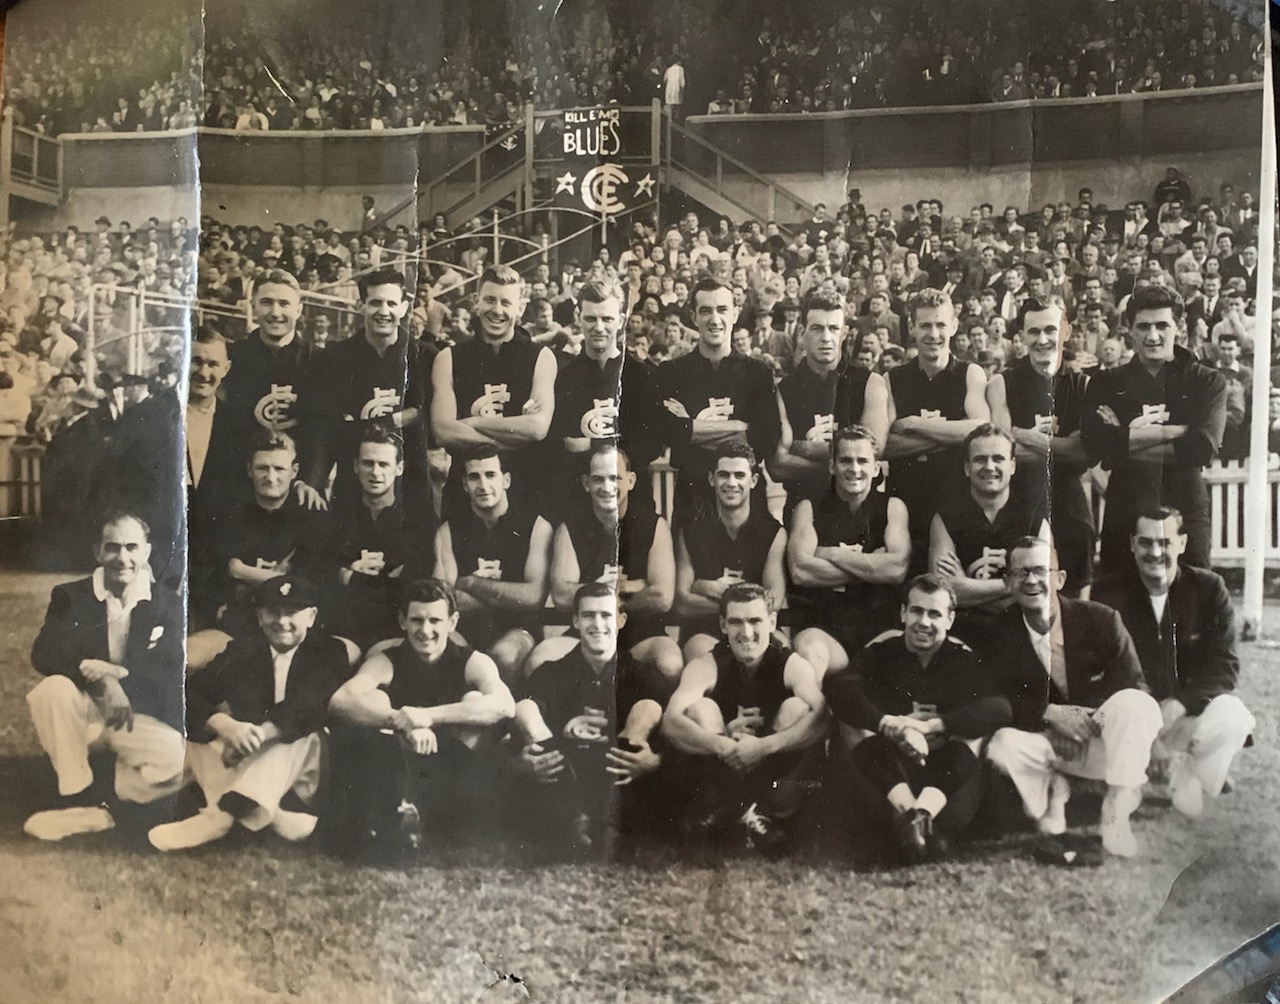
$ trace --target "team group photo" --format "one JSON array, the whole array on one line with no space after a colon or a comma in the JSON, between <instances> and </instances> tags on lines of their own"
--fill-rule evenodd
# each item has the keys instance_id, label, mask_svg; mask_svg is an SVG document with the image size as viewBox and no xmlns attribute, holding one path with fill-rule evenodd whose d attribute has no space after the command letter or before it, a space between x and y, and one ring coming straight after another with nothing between
<instances>
[{"instance_id":1,"label":"team group photo","mask_svg":"<svg viewBox=\"0 0 1280 1004\"><path fill-rule=\"evenodd\" d=\"M42 0L25 0L5 24L0 319L0 472L5 508L0 848L15 876L22 995L111 1002L188 985L189 999L470 1000L488 996L588 1000L1159 1000L1274 920L1276 669L1271 576L1280 563L1280 394L1275 387L1274 178L1262 137L1266 39L1260 11L1224 0L1068 4L1054 13L908 0L730 12L713 2L639 10L596 0L556 6L383 0L358 13L337 3L79 3L66 23Z\"/></svg>"}]
</instances>

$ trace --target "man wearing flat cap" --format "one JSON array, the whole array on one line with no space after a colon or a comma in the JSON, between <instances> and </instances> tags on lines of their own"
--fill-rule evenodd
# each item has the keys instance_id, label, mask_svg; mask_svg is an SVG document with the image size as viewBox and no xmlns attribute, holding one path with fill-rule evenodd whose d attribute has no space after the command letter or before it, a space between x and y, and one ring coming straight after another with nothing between
<instances>
[{"instance_id":1,"label":"man wearing flat cap","mask_svg":"<svg viewBox=\"0 0 1280 1004\"><path fill-rule=\"evenodd\" d=\"M214 661L187 679L187 769L204 792L206 806L188 819L155 827L149 834L151 845L162 851L189 849L223 838L237 822L255 833L269 827L289 841L305 840L314 830L318 819L310 806L318 787L321 756L321 736L330 699L349 674L348 654L342 641L314 630L318 603L311 585L299 578L282 574L262 582L253 592L259 633L237 637Z\"/></svg>"}]
</instances>

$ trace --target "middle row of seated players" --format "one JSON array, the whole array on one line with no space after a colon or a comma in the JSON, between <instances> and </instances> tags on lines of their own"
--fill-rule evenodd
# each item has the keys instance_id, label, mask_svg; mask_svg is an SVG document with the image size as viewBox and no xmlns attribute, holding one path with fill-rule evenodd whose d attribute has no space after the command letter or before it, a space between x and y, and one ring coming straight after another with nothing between
<instances>
[{"instance_id":1,"label":"middle row of seated players","mask_svg":"<svg viewBox=\"0 0 1280 1004\"><path fill-rule=\"evenodd\" d=\"M1027 813L1045 834L1063 833L1071 776L1105 781L1100 833L1105 850L1123 857L1138 852L1128 819L1140 803L1153 756L1169 780L1175 807L1192 816L1222 790L1232 758L1245 744L1254 720L1232 692L1238 674L1230 602L1218 576L1177 565L1187 540L1177 511L1164 510L1141 517L1132 536L1134 571L1100 585L1109 605L1060 596L1064 578L1049 540L1023 536L1010 549L1006 579L1017 605L992 623L993 655L985 659L950 633L956 614L956 593L943 576L919 575L901 591L900 628L883 632L853 654L848 666L823 672L779 641L771 596L757 584L734 582L720 596L718 638L709 650L689 660L676 683L641 667L617 644L626 617L610 584L593 581L576 589L570 610L576 637L545 640L508 684L492 660L457 638L460 612L449 584L433 579L407 583L398 603L400 635L374 647L349 680L343 645L316 627L316 598L303 579L277 575L254 590L258 631L237 640L187 680L188 770L204 791L206 806L191 818L152 829L151 844L165 851L197 846L225 835L237 823L300 840L315 830L322 727L331 726L335 796L329 806L331 847L342 855L420 846L423 817L489 826L500 803L542 840L563 848L588 848L618 823L618 811L644 819L674 809L687 836L736 827L751 847L778 850L815 779L844 788L864 826L891 832L909 860L945 851L943 833L963 829L978 811L982 757L1012 779ZM1146 628L1156 608L1179 629L1166 645Z\"/></svg>"},{"instance_id":2,"label":"middle row of seated players","mask_svg":"<svg viewBox=\"0 0 1280 1004\"><path fill-rule=\"evenodd\" d=\"M951 356L956 308L939 290L925 290L911 300L908 317L917 355L886 377L842 364L847 320L843 300L820 286L803 303L803 363L775 389L767 366L730 352L730 332L738 318L730 288L711 278L699 282L692 295L698 340L695 350L654 370L621 353L621 302L615 292L590 282L581 291L577 317L585 334L583 354L557 369L553 354L516 325L523 294L519 275L498 267L481 277L473 338L427 359L399 324L406 306L402 277L388 269L364 277L360 287L366 331L310 360L297 332L298 295L283 276L267 275L253 291L260 327L232 347L203 331L194 348L187 440L193 539L216 555L228 535L216 526L248 494L239 487L254 429L293 437L296 468L290 495L302 508L321 509L332 479L331 505L339 521L365 520L358 497L362 425L372 420L401 436L399 503L405 519L430 538L438 519L476 507L463 487L465 459L478 449L494 449L521 511L536 511L553 528L582 512L575 486L593 444L621 436L636 477L665 448L676 471L673 518L677 527L715 509L716 464L725 445L748 446L786 490L785 524L803 500L815 505L829 485L830 443L835 430L858 423L872 432L878 456L888 462L887 493L906 504L914 570L922 570L940 502L963 491L964 440L977 427L991 420L1014 435L1020 489L1049 510L1073 596L1091 580L1095 531L1080 476L1092 462L1110 468L1109 519L1102 529L1102 571L1113 571L1127 560L1128 529L1136 512L1169 503L1183 511L1189 534L1188 562L1203 567L1208 562L1209 502L1200 469L1212 459L1221 440L1226 399L1223 379L1175 346L1184 313L1177 294L1147 286L1130 296L1126 311L1136 355L1130 364L1090 379L1061 366L1069 331L1060 302L1026 301L1018 322L1030 348L1026 361L988 380L981 368ZM197 595L206 625L220 600L215 590ZM677 596L678 612L711 614L706 606ZM753 464L754 508L762 513L766 496ZM481 584L482 602L496 600L495 587ZM629 520L650 507L636 504Z\"/></svg>"}]
</instances>

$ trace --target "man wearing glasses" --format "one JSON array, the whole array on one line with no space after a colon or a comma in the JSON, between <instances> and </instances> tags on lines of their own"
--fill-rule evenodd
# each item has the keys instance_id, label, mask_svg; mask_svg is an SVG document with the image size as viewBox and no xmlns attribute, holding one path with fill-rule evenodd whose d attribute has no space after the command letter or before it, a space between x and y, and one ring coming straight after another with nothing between
<instances>
[{"instance_id":1,"label":"man wearing glasses","mask_svg":"<svg viewBox=\"0 0 1280 1004\"><path fill-rule=\"evenodd\" d=\"M998 625L998 657L992 661L1003 677L1003 690L1013 707L1013 726L996 731L987 749L988 760L1013 780L1027 813L1045 835L1060 835L1066 830L1065 807L1071 793L1069 776L1106 780L1100 832L1105 850L1118 856L1133 857L1137 849L1128 818L1140 803L1151 749L1162 724L1159 707L1148 691L1133 641L1117 613L1098 603L1059 596L1066 579L1049 540L1024 536L1010 550L1006 581L1017 606L1004 613Z\"/></svg>"}]
</instances>

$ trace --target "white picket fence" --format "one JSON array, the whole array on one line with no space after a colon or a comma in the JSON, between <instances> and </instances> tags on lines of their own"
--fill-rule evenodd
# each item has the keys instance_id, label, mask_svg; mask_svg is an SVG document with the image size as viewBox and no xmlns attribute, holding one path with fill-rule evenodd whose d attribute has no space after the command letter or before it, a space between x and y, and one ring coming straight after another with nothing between
<instances>
[{"instance_id":1,"label":"white picket fence","mask_svg":"<svg viewBox=\"0 0 1280 1004\"><path fill-rule=\"evenodd\" d=\"M1233 461L1225 464L1216 462L1204 471L1210 494L1213 536L1212 564L1220 568L1244 567L1249 546L1244 523L1244 487L1248 479L1247 466L1242 462ZM1266 566L1280 568L1280 467L1271 467L1268 472L1269 503L1267 524L1264 535ZM674 470L663 458L650 467L654 502L660 513L670 518L674 493ZM1096 526L1105 518L1105 496L1097 484L1090 482L1086 494L1093 506ZM783 498L782 488L770 480L768 493L770 508L776 517L780 517Z\"/></svg>"}]
</instances>

